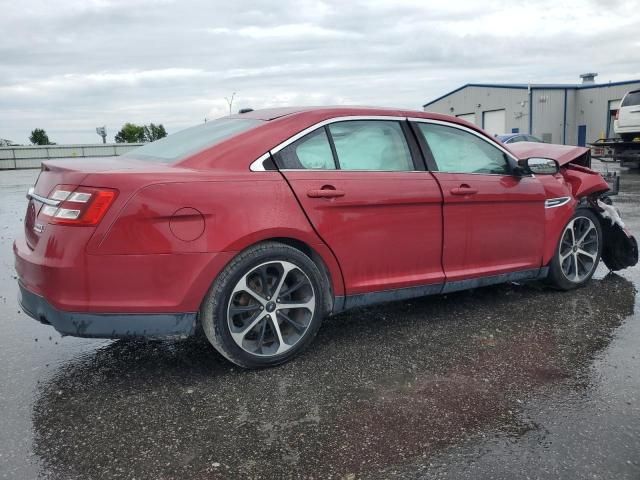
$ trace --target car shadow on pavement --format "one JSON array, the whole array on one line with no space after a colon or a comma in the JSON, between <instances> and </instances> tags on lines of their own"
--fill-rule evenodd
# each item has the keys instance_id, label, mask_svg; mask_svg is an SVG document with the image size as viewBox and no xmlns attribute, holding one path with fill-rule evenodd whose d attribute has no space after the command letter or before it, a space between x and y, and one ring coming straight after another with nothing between
<instances>
[{"instance_id":1,"label":"car shadow on pavement","mask_svg":"<svg viewBox=\"0 0 640 480\"><path fill-rule=\"evenodd\" d=\"M140 477L183 478L223 478L244 476L254 478L327 478L372 473L425 458L486 428L497 429L517 435L537 427L518 416L519 406L530 395L544 388L589 390L589 366L598 352L608 345L615 330L634 311L635 289L625 278L612 274L573 292L556 292L534 284L498 286L351 311L328 319L308 352L282 367L259 371L244 371L228 363L203 339L169 342L119 341L60 366L51 379L39 387L33 413L35 451L47 473L68 478Z\"/></svg>"}]
</instances>

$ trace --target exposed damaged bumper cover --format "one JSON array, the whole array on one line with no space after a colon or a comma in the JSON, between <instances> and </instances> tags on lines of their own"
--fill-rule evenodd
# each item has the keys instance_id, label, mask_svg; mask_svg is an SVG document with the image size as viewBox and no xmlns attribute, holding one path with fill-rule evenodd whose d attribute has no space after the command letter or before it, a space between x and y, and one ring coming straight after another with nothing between
<instances>
[{"instance_id":1,"label":"exposed damaged bumper cover","mask_svg":"<svg viewBox=\"0 0 640 480\"><path fill-rule=\"evenodd\" d=\"M82 313L61 311L54 307L42 297L28 290L20 282L19 287L19 302L24 312L33 318L41 322L52 326L63 335L92 338L131 338L140 337L156 339L183 338L195 334L197 312L181 313L151 314Z\"/></svg>"},{"instance_id":2,"label":"exposed damaged bumper cover","mask_svg":"<svg viewBox=\"0 0 640 480\"><path fill-rule=\"evenodd\" d=\"M597 205L600 210L600 214L602 218L601 224L604 238L604 244L601 256L602 260L611 271L615 271L636 265L638 261L638 246L635 237L629 232L617 211L613 206L605 204L603 201L598 201Z\"/></svg>"}]
</instances>

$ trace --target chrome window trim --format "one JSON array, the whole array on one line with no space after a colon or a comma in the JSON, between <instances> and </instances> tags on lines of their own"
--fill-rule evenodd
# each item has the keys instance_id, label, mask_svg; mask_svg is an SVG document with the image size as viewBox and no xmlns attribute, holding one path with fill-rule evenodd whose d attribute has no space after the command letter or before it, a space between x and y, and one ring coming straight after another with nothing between
<instances>
[{"instance_id":1,"label":"chrome window trim","mask_svg":"<svg viewBox=\"0 0 640 480\"><path fill-rule=\"evenodd\" d=\"M278 171L285 172L312 172L316 173L321 172L364 172L387 173L423 173L427 174L432 172L425 170L378 170L356 169L281 169Z\"/></svg>"},{"instance_id":2,"label":"chrome window trim","mask_svg":"<svg viewBox=\"0 0 640 480\"><path fill-rule=\"evenodd\" d=\"M501 145L497 143L493 143L488 140L486 136L474 130L462 125L440 120L419 118L413 117L408 117L407 120L413 122L435 124L458 129L474 135L495 148L501 151L510 158L517 164L518 160L515 156ZM472 174L474 173L458 172L447 172L439 170L437 172L444 173ZM476 173L479 175L497 175L504 176L504 174L490 174Z\"/></svg>"},{"instance_id":3,"label":"chrome window trim","mask_svg":"<svg viewBox=\"0 0 640 480\"><path fill-rule=\"evenodd\" d=\"M546 209L555 208L566 205L566 204L570 202L571 198L570 196L564 196L566 197L561 197L546 199L545 202L545 207Z\"/></svg>"},{"instance_id":4,"label":"chrome window trim","mask_svg":"<svg viewBox=\"0 0 640 480\"><path fill-rule=\"evenodd\" d=\"M266 161L270 156L270 152L268 151L262 155L255 160L255 161L251 163L250 167L250 171L263 171L261 172L267 171L264 166L264 161Z\"/></svg>"},{"instance_id":5,"label":"chrome window trim","mask_svg":"<svg viewBox=\"0 0 640 480\"><path fill-rule=\"evenodd\" d=\"M362 115L349 116L335 117L321 121L304 129L271 149L253 162L251 164L249 168L252 171L267 171L264 167L263 162L268 158L269 154L274 155L292 143L317 129L333 123L348 121L377 120L396 121L406 121L407 117L402 116ZM291 171L365 171L367 170L325 169L287 169ZM371 171L390 172L396 172L399 170L373 170Z\"/></svg>"},{"instance_id":6,"label":"chrome window trim","mask_svg":"<svg viewBox=\"0 0 640 480\"><path fill-rule=\"evenodd\" d=\"M450 122L439 120L414 117L374 115L355 115L353 116L347 116L335 117L318 122L308 127L282 142L265 153L252 162L249 167L250 171L267 171L264 167L263 162L268 159L270 155L274 155L286 147L299 139L321 127L335 123L346 121L377 120L380 121L408 121L422 123L431 123L458 129L472 134L501 151L514 161L517 165L518 160L513 154L498 144L492 143L482 134L470 128ZM424 170L358 170L336 169L283 169L279 171L306 171L315 172L340 171L363 172L421 172ZM458 172L448 172L437 170L436 173L444 173L499 176L512 175L510 174L472 173Z\"/></svg>"}]
</instances>

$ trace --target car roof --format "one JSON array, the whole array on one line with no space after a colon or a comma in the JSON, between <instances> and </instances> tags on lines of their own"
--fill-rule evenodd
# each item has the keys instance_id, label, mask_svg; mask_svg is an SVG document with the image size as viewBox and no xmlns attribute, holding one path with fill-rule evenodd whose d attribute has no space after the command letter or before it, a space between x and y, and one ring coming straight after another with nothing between
<instances>
[{"instance_id":1,"label":"car roof","mask_svg":"<svg viewBox=\"0 0 640 480\"><path fill-rule=\"evenodd\" d=\"M431 119L459 125L475 131L504 148L499 140L488 135L477 126L463 119L442 114L414 110L379 107L351 106L303 106L299 107L273 108L256 110L224 118L252 119L261 121L262 125L258 125L217 145L186 158L178 163L189 168L200 168L207 165L214 165L218 168L236 168L240 161L247 158L256 159L268 152L277 145L308 128L333 118L366 116L371 117L393 117Z\"/></svg>"},{"instance_id":2,"label":"car roof","mask_svg":"<svg viewBox=\"0 0 640 480\"><path fill-rule=\"evenodd\" d=\"M286 116L309 113L319 113L324 114L328 117L341 116L367 115L394 116L402 116L424 118L441 119L446 118L447 121L451 121L454 117L418 110L384 107L356 106L294 106L292 107L284 107L260 109L254 110L244 113L240 113L230 116L234 118L248 118L266 121L274 120ZM461 119L458 123L467 125L469 123Z\"/></svg>"}]
</instances>

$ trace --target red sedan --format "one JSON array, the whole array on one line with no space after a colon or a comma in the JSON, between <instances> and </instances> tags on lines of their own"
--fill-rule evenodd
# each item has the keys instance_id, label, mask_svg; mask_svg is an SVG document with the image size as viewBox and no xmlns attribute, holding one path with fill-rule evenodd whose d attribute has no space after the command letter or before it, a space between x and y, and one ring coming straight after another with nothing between
<instances>
[{"instance_id":1,"label":"red sedan","mask_svg":"<svg viewBox=\"0 0 640 480\"><path fill-rule=\"evenodd\" d=\"M159 338L192 336L202 329L214 347L232 362L245 367L271 366L291 359L312 341L324 317L354 307L517 280L544 279L559 289L572 289L590 280L601 257L613 270L637 262L636 244L603 194L609 189L600 175L589 169L589 151L579 147L520 143L510 149L470 123L447 116L405 110L333 107L265 110L236 115L196 126L113 159L45 161L35 187L29 191L24 237L13 244L24 312L66 335L105 338L140 336Z\"/></svg>"}]
</instances>

